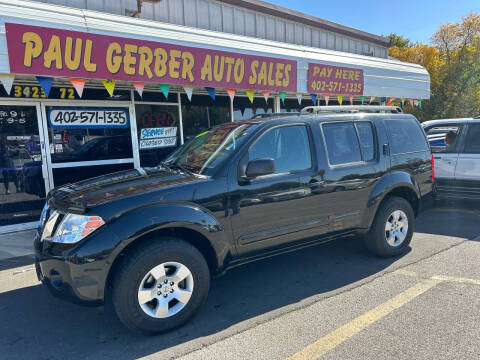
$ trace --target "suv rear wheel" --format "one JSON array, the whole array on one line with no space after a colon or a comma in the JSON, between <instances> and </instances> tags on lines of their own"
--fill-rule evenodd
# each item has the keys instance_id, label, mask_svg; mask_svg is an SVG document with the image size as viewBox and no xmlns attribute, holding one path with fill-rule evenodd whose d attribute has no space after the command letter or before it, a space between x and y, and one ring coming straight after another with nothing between
<instances>
[{"instance_id":1,"label":"suv rear wheel","mask_svg":"<svg viewBox=\"0 0 480 360\"><path fill-rule=\"evenodd\" d=\"M406 251L413 235L415 217L412 207L409 202L402 198L392 196L383 201L378 210L371 228L365 239L366 245L368 249L377 255L383 257L388 257L400 255Z\"/></svg>"},{"instance_id":2,"label":"suv rear wheel","mask_svg":"<svg viewBox=\"0 0 480 360\"><path fill-rule=\"evenodd\" d=\"M170 238L160 238L136 249L125 259L115 277L113 284L113 305L120 320L129 328L135 331L145 333L156 333L172 329L183 324L195 314L207 298L210 282L210 275L208 266L202 254L192 245L180 239Z\"/></svg>"}]
</instances>

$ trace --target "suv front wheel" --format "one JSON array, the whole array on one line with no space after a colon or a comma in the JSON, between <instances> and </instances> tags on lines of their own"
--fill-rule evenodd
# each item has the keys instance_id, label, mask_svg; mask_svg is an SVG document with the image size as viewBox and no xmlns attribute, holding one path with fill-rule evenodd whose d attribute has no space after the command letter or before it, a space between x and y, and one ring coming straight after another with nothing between
<instances>
[{"instance_id":1,"label":"suv front wheel","mask_svg":"<svg viewBox=\"0 0 480 360\"><path fill-rule=\"evenodd\" d=\"M368 249L377 255L383 257L389 257L403 254L407 249L413 236L415 216L411 204L403 198L392 196L383 201L378 210L371 228L365 239L366 245Z\"/></svg>"},{"instance_id":2,"label":"suv front wheel","mask_svg":"<svg viewBox=\"0 0 480 360\"><path fill-rule=\"evenodd\" d=\"M207 298L210 282L210 275L208 266L203 256L195 247L181 239L162 237L141 246L130 253L122 264L114 279L112 299L115 310L120 320L130 329L139 332L152 334L172 329L183 324L195 314Z\"/></svg>"}]
</instances>

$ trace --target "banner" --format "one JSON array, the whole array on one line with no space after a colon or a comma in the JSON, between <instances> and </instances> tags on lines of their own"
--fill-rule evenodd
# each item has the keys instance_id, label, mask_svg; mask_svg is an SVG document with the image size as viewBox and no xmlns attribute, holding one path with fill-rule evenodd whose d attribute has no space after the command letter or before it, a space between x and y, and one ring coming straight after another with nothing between
<instances>
[{"instance_id":1,"label":"banner","mask_svg":"<svg viewBox=\"0 0 480 360\"><path fill-rule=\"evenodd\" d=\"M340 67L328 65L309 63L308 76L308 91L311 93L347 94L358 95L363 95L364 87L364 74L362 69L349 68L345 67Z\"/></svg>"},{"instance_id":2,"label":"banner","mask_svg":"<svg viewBox=\"0 0 480 360\"><path fill-rule=\"evenodd\" d=\"M11 23L6 23L7 43L11 73L71 77L152 82L196 86L280 91L297 92L297 61L199 48L81 32Z\"/></svg>"}]
</instances>

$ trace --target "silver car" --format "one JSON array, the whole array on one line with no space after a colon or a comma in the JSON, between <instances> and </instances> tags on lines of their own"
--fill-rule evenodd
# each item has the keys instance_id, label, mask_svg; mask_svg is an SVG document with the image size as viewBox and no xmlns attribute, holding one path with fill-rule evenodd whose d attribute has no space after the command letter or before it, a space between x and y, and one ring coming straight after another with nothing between
<instances>
[{"instance_id":1,"label":"silver car","mask_svg":"<svg viewBox=\"0 0 480 360\"><path fill-rule=\"evenodd\" d=\"M480 117L475 118L453 119L433 120L422 123L431 147L435 166L435 193L437 197L448 197L470 199L480 199Z\"/></svg>"}]
</instances>

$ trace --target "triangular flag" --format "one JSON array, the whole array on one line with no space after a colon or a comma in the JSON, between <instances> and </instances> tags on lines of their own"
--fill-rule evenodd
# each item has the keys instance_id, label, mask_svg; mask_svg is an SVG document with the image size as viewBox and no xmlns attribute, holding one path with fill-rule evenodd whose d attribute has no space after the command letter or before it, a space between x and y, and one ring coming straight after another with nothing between
<instances>
[{"instance_id":1,"label":"triangular flag","mask_svg":"<svg viewBox=\"0 0 480 360\"><path fill-rule=\"evenodd\" d=\"M193 87L189 86L183 86L184 90L187 95L189 101L191 101L193 92Z\"/></svg>"},{"instance_id":2,"label":"triangular flag","mask_svg":"<svg viewBox=\"0 0 480 360\"><path fill-rule=\"evenodd\" d=\"M413 100L414 99L410 98L408 99L411 107L413 108L414 105Z\"/></svg>"},{"instance_id":3,"label":"triangular flag","mask_svg":"<svg viewBox=\"0 0 480 360\"><path fill-rule=\"evenodd\" d=\"M111 97L113 94L115 86L116 81L114 80L102 80L102 82L105 88Z\"/></svg>"},{"instance_id":4,"label":"triangular flag","mask_svg":"<svg viewBox=\"0 0 480 360\"><path fill-rule=\"evenodd\" d=\"M257 107L253 106L252 107L252 112L255 116L257 109Z\"/></svg>"},{"instance_id":5,"label":"triangular flag","mask_svg":"<svg viewBox=\"0 0 480 360\"><path fill-rule=\"evenodd\" d=\"M270 94L270 91L266 90L265 90L263 91L262 92L262 93L266 102L268 103L268 99Z\"/></svg>"},{"instance_id":6,"label":"triangular flag","mask_svg":"<svg viewBox=\"0 0 480 360\"><path fill-rule=\"evenodd\" d=\"M395 99L395 97L390 97L390 98L389 102L392 103L393 103L393 102Z\"/></svg>"},{"instance_id":7,"label":"triangular flag","mask_svg":"<svg viewBox=\"0 0 480 360\"><path fill-rule=\"evenodd\" d=\"M375 96L371 96L369 101L369 105L370 104L374 101L376 97Z\"/></svg>"},{"instance_id":8,"label":"triangular flag","mask_svg":"<svg viewBox=\"0 0 480 360\"><path fill-rule=\"evenodd\" d=\"M162 92L165 97L166 98L168 99L169 90L170 88L170 84L165 84L159 83L158 85Z\"/></svg>"},{"instance_id":9,"label":"triangular flag","mask_svg":"<svg viewBox=\"0 0 480 360\"><path fill-rule=\"evenodd\" d=\"M402 108L404 106L405 100L404 98L401 98L401 102Z\"/></svg>"},{"instance_id":10,"label":"triangular flag","mask_svg":"<svg viewBox=\"0 0 480 360\"><path fill-rule=\"evenodd\" d=\"M297 93L296 96L299 104L300 106L302 101L303 95L302 93Z\"/></svg>"},{"instance_id":11,"label":"triangular flag","mask_svg":"<svg viewBox=\"0 0 480 360\"><path fill-rule=\"evenodd\" d=\"M85 79L77 78L70 78L69 80L75 89L79 97L82 98L84 86L86 81Z\"/></svg>"},{"instance_id":12,"label":"triangular flag","mask_svg":"<svg viewBox=\"0 0 480 360\"><path fill-rule=\"evenodd\" d=\"M418 106L418 100L413 100L414 106Z\"/></svg>"},{"instance_id":13,"label":"triangular flag","mask_svg":"<svg viewBox=\"0 0 480 360\"><path fill-rule=\"evenodd\" d=\"M340 106L341 105L342 105L343 100L343 96L342 94L338 94L337 96L337 100Z\"/></svg>"},{"instance_id":14,"label":"triangular flag","mask_svg":"<svg viewBox=\"0 0 480 360\"><path fill-rule=\"evenodd\" d=\"M13 84L15 76L14 74L0 74L0 81L5 89L5 90L9 96L13 85Z\"/></svg>"},{"instance_id":15,"label":"triangular flag","mask_svg":"<svg viewBox=\"0 0 480 360\"><path fill-rule=\"evenodd\" d=\"M351 105L353 105L353 101L354 97L353 95L347 95L349 96L350 104Z\"/></svg>"},{"instance_id":16,"label":"triangular flag","mask_svg":"<svg viewBox=\"0 0 480 360\"><path fill-rule=\"evenodd\" d=\"M361 104L363 105L365 101L365 96L362 95L360 98L361 98Z\"/></svg>"},{"instance_id":17,"label":"triangular flag","mask_svg":"<svg viewBox=\"0 0 480 360\"><path fill-rule=\"evenodd\" d=\"M422 108L422 100L418 100L418 107L421 108Z\"/></svg>"},{"instance_id":18,"label":"triangular flag","mask_svg":"<svg viewBox=\"0 0 480 360\"><path fill-rule=\"evenodd\" d=\"M390 101L386 103L386 106L393 106L393 102Z\"/></svg>"},{"instance_id":19,"label":"triangular flag","mask_svg":"<svg viewBox=\"0 0 480 360\"><path fill-rule=\"evenodd\" d=\"M242 105L239 109L241 113L241 114L243 118L244 113L246 108L243 106Z\"/></svg>"},{"instance_id":20,"label":"triangular flag","mask_svg":"<svg viewBox=\"0 0 480 360\"><path fill-rule=\"evenodd\" d=\"M315 107L317 104L317 95L315 94L310 94L310 96Z\"/></svg>"},{"instance_id":21,"label":"triangular flag","mask_svg":"<svg viewBox=\"0 0 480 360\"><path fill-rule=\"evenodd\" d=\"M282 91L283 92L279 92L279 95L282 101L282 103L284 103L286 95L286 92Z\"/></svg>"},{"instance_id":22,"label":"triangular flag","mask_svg":"<svg viewBox=\"0 0 480 360\"><path fill-rule=\"evenodd\" d=\"M386 97L381 97L381 102L382 104L386 102Z\"/></svg>"},{"instance_id":23,"label":"triangular flag","mask_svg":"<svg viewBox=\"0 0 480 360\"><path fill-rule=\"evenodd\" d=\"M53 81L53 78L51 77L40 76L36 76L37 80L38 81L46 96L48 97L50 92Z\"/></svg>"},{"instance_id":24,"label":"triangular flag","mask_svg":"<svg viewBox=\"0 0 480 360\"><path fill-rule=\"evenodd\" d=\"M205 87L205 89L209 94L214 101L215 99L215 88L211 87Z\"/></svg>"},{"instance_id":25,"label":"triangular flag","mask_svg":"<svg viewBox=\"0 0 480 360\"><path fill-rule=\"evenodd\" d=\"M246 90L246 92L247 96L251 103L253 103L254 97L254 90Z\"/></svg>"},{"instance_id":26,"label":"triangular flag","mask_svg":"<svg viewBox=\"0 0 480 360\"><path fill-rule=\"evenodd\" d=\"M233 102L235 96L236 90L232 88L227 88L226 90L232 102Z\"/></svg>"},{"instance_id":27,"label":"triangular flag","mask_svg":"<svg viewBox=\"0 0 480 360\"><path fill-rule=\"evenodd\" d=\"M141 97L143 96L143 92L145 84L144 82L131 82L132 85L140 96Z\"/></svg>"},{"instance_id":28,"label":"triangular flag","mask_svg":"<svg viewBox=\"0 0 480 360\"><path fill-rule=\"evenodd\" d=\"M323 94L323 96L325 100L326 105L328 106L330 94Z\"/></svg>"}]
</instances>

